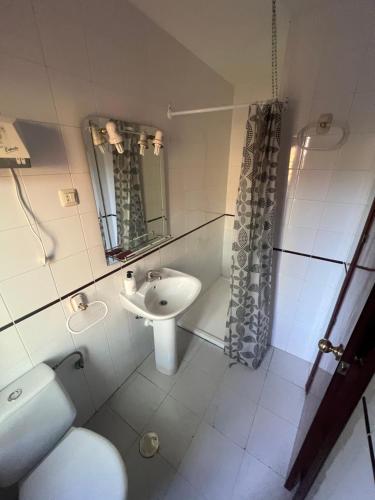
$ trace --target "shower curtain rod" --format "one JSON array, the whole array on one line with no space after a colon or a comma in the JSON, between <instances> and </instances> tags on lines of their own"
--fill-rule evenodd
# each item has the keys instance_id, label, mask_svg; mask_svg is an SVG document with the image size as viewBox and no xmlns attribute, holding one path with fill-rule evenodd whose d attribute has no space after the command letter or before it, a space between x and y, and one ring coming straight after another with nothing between
<instances>
[{"instance_id":1,"label":"shower curtain rod","mask_svg":"<svg viewBox=\"0 0 375 500\"><path fill-rule=\"evenodd\" d=\"M282 100L274 99L259 101L255 101L251 103L240 104L215 107L196 109L190 110L177 111L173 111L173 109L171 105L168 106L167 116L170 120L175 116L197 114L213 112L231 110L249 107L249 106L253 104L257 104L261 105L264 104L268 104L277 101L287 104L289 100L286 98Z\"/></svg>"}]
</instances>

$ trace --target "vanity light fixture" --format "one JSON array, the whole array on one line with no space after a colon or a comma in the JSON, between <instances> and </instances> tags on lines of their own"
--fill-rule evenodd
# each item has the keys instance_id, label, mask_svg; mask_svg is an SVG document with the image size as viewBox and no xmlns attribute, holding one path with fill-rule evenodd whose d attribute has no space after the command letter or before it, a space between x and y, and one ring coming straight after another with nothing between
<instances>
[{"instance_id":1,"label":"vanity light fixture","mask_svg":"<svg viewBox=\"0 0 375 500\"><path fill-rule=\"evenodd\" d=\"M123 154L124 152L124 147L123 140L122 136L118 133L116 126L116 123L113 121L108 121L105 127L107 131L108 137L108 142L113 145L114 145L116 149L119 154Z\"/></svg>"},{"instance_id":2,"label":"vanity light fixture","mask_svg":"<svg viewBox=\"0 0 375 500\"><path fill-rule=\"evenodd\" d=\"M105 147L106 139L102 131L95 126L90 127L92 139L94 146L98 147L98 148L104 155L105 151Z\"/></svg>"},{"instance_id":3,"label":"vanity light fixture","mask_svg":"<svg viewBox=\"0 0 375 500\"><path fill-rule=\"evenodd\" d=\"M145 155L145 150L149 148L148 147L147 135L145 132L141 132L139 141L138 142L139 147L140 151L140 155L143 156Z\"/></svg>"},{"instance_id":4,"label":"vanity light fixture","mask_svg":"<svg viewBox=\"0 0 375 500\"><path fill-rule=\"evenodd\" d=\"M163 134L161 130L157 130L155 134L155 136L152 142L152 143L154 146L154 155L159 156L160 152L160 150L163 146Z\"/></svg>"}]
</instances>

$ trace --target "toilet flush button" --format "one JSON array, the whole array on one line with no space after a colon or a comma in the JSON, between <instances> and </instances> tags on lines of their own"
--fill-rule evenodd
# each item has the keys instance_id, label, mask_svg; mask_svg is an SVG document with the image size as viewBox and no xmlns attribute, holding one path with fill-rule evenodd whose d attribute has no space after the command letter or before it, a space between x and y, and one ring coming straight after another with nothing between
<instances>
[{"instance_id":1,"label":"toilet flush button","mask_svg":"<svg viewBox=\"0 0 375 500\"><path fill-rule=\"evenodd\" d=\"M14 391L8 396L8 401L11 402L17 399L21 396L22 392L22 389L18 389Z\"/></svg>"}]
</instances>

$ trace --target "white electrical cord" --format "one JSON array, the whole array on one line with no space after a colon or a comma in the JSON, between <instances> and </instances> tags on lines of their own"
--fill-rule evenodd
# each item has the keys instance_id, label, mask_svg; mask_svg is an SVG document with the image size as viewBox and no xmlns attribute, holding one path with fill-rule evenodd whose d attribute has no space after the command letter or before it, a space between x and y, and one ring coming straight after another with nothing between
<instances>
[{"instance_id":1,"label":"white electrical cord","mask_svg":"<svg viewBox=\"0 0 375 500\"><path fill-rule=\"evenodd\" d=\"M17 199L21 207L27 221L28 225L34 236L37 240L42 250L43 255L43 259L42 261L43 265L47 264L48 259L42 240L39 235L35 230L30 221L29 216L29 212L33 218L35 226L38 226L34 215L30 209L25 203L23 199L22 192L21 192L18 178L13 168L9 168L12 174L16 192Z\"/></svg>"}]
</instances>

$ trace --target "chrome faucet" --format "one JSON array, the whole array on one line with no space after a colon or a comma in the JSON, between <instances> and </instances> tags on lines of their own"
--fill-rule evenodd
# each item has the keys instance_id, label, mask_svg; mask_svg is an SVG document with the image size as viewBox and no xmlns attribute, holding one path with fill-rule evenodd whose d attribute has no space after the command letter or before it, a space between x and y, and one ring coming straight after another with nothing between
<instances>
[{"instance_id":1,"label":"chrome faucet","mask_svg":"<svg viewBox=\"0 0 375 500\"><path fill-rule=\"evenodd\" d=\"M161 280L162 278L162 276L161 271L157 270L151 270L147 272L146 276L146 280L147 282L151 282L155 280Z\"/></svg>"}]
</instances>

